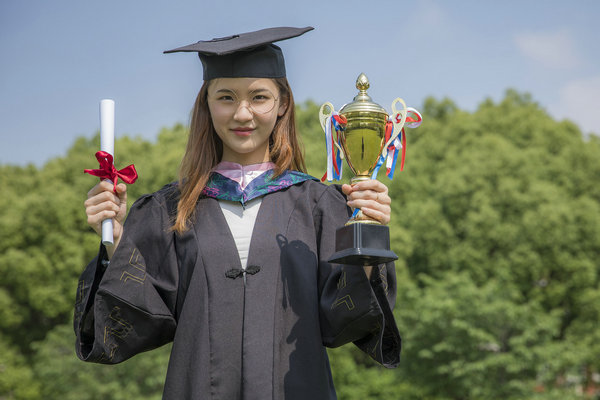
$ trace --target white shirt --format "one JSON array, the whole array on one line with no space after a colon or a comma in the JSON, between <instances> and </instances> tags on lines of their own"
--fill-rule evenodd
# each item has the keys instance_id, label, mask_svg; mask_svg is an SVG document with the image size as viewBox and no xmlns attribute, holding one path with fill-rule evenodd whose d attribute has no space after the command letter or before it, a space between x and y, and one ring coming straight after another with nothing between
<instances>
[{"instance_id":1,"label":"white shirt","mask_svg":"<svg viewBox=\"0 0 600 400\"><path fill-rule=\"evenodd\" d=\"M263 198L259 197L250 201L245 204L245 208L238 202L223 200L219 200L219 204L228 224L236 245L240 258L242 269L246 270L250 244L253 230L258 212Z\"/></svg>"},{"instance_id":2,"label":"white shirt","mask_svg":"<svg viewBox=\"0 0 600 400\"><path fill-rule=\"evenodd\" d=\"M262 202L262 196L248 202L243 206L238 202L223 200L219 200L219 204L227 222L235 242L240 258L242 269L246 270L250 244L255 221ZM271 162L243 166L239 164L231 162L220 162L213 170L224 176L237 182L243 190L254 179L269 170L274 168L275 164Z\"/></svg>"}]
</instances>

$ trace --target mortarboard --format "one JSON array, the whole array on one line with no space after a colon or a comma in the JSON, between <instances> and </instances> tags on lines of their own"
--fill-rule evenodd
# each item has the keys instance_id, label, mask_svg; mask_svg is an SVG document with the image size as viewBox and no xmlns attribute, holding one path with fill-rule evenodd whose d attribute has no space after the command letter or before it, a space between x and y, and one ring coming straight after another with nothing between
<instances>
[{"instance_id":1,"label":"mortarboard","mask_svg":"<svg viewBox=\"0 0 600 400\"><path fill-rule=\"evenodd\" d=\"M276 27L204 41L200 41L196 43L166 51L163 53L186 52L197 52L203 66L204 81L222 77L245 77L278 78L286 76L283 54L280 48L272 43L299 36L315 28L312 27L298 28L288 27Z\"/></svg>"}]
</instances>

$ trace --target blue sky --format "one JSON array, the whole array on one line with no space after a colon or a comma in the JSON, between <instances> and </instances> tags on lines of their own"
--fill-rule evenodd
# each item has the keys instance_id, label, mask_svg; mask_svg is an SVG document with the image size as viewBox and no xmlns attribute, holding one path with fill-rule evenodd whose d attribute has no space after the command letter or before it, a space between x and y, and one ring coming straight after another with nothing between
<instances>
[{"instance_id":1,"label":"blue sky","mask_svg":"<svg viewBox=\"0 0 600 400\"><path fill-rule=\"evenodd\" d=\"M154 139L162 127L170 127L179 122L187 124L193 101L202 81L200 63L195 55L182 53L164 55L161 51L203 40L274 26L315 26L315 30L302 37L280 43L286 57L288 75L297 103L310 99L320 103L330 100L338 109L355 95L354 80L363 71L371 81L370 97L389 110L393 99L401 96L409 106L420 107L426 96L449 97L462 109L473 110L488 96L499 101L508 87L527 92L557 119L570 118L585 132L600 133L600 1L438 1L434 0L392 1L324 1L306 0L288 1L108 0L98 1L64 0L1 0L0 11L0 164L24 165L32 162L39 166L53 157L62 156L78 136L91 137L99 128L99 100L110 97L116 101L116 136L130 135Z\"/></svg>"}]
</instances>

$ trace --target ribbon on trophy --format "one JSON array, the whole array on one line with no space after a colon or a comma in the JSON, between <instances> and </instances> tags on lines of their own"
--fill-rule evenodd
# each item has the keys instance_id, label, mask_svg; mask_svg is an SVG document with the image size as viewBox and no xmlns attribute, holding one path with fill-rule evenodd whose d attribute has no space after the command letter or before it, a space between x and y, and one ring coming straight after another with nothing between
<instances>
[{"instance_id":1,"label":"ribbon on trophy","mask_svg":"<svg viewBox=\"0 0 600 400\"><path fill-rule=\"evenodd\" d=\"M405 127L412 128L417 128L422 123L422 116L417 110L411 107L407 107L402 99L398 98L392 103L393 114L389 116L386 124L385 135L385 145L383 150L372 173L371 179L376 179L381 166L386 162L386 175L392 180L396 167L398 155L401 149L401 157L400 170L403 171L406 151L406 140ZM402 111L398 112L395 107L396 103L401 103L403 107ZM355 209L352 215L352 219L358 215L359 209Z\"/></svg>"},{"instance_id":2,"label":"ribbon on trophy","mask_svg":"<svg viewBox=\"0 0 600 400\"><path fill-rule=\"evenodd\" d=\"M398 155L401 154L400 170L403 171L406 152L406 139L405 128L417 128L422 123L422 116L416 109L406 106L402 99L396 99L392 105L395 113L389 116L385 131L385 145L374 169L371 178L375 180L381 167L385 162L386 166L386 174L390 180L393 178L396 167ZM341 145L341 133L344 129L346 122L345 117L334 111L323 122L322 120L326 139L327 163L327 169L321 180L322 181L342 180L342 162L344 155ZM395 111L395 105L398 101L402 104L403 108L401 112Z\"/></svg>"},{"instance_id":3,"label":"ribbon on trophy","mask_svg":"<svg viewBox=\"0 0 600 400\"><path fill-rule=\"evenodd\" d=\"M411 107L404 107L403 113L397 112L389 117L386 127L385 135L386 147L379 158L372 174L372 179L376 179L380 168L386 162L386 174L390 180L393 178L397 162L398 154L401 149L401 156L400 171L404 169L404 165L406 150L406 139L405 128L415 128L419 127L422 121L422 116L417 110ZM393 105L398 101L404 103L401 99L396 99ZM403 122L403 115L405 117Z\"/></svg>"},{"instance_id":4,"label":"ribbon on trophy","mask_svg":"<svg viewBox=\"0 0 600 400\"><path fill-rule=\"evenodd\" d=\"M327 168L325 173L321 179L322 182L326 179L329 181L342 179L342 161L344 157L340 141L341 141L341 134L347 121L346 118L333 110L332 114L323 121L326 140L327 164ZM335 136L334 138L333 131L335 131Z\"/></svg>"}]
</instances>

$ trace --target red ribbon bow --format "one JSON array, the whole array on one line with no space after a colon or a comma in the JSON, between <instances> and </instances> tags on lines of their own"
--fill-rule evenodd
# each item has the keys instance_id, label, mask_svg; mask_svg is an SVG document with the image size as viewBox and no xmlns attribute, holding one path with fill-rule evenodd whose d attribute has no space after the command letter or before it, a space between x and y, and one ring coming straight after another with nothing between
<instances>
[{"instance_id":1,"label":"red ribbon bow","mask_svg":"<svg viewBox=\"0 0 600 400\"><path fill-rule=\"evenodd\" d=\"M95 155L100 165L100 169L85 169L84 172L102 179L110 179L114 184L114 191L116 194L116 188L119 177L127 184L132 184L138 179L138 175L133 164L130 165L120 170L116 169L113 163L113 157L110 153L102 151L98 151Z\"/></svg>"}]
</instances>

